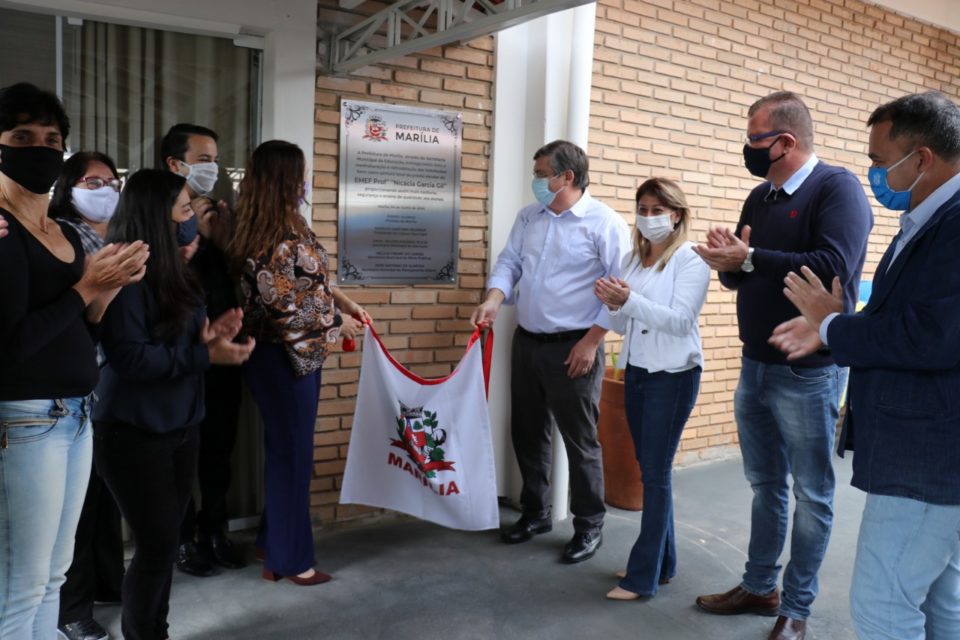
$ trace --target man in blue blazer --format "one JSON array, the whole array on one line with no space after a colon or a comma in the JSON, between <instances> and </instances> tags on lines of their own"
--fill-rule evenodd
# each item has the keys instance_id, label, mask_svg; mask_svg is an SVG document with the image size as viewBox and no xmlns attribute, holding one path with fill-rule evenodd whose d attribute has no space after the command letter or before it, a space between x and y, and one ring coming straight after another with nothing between
<instances>
[{"instance_id":1,"label":"man in blue blazer","mask_svg":"<svg viewBox=\"0 0 960 640\"><path fill-rule=\"evenodd\" d=\"M855 451L852 484L868 493L859 535L851 593L852 618L859 639L960 639L960 109L942 94L930 92L906 96L877 108L869 118L870 183L877 200L891 210L902 211L900 231L878 265L870 300L860 314L840 314L839 283L829 293L807 268L787 276L785 293L803 315L776 328L770 342L795 359L827 344L838 364L851 367L848 411L842 441Z\"/></svg>"}]
</instances>

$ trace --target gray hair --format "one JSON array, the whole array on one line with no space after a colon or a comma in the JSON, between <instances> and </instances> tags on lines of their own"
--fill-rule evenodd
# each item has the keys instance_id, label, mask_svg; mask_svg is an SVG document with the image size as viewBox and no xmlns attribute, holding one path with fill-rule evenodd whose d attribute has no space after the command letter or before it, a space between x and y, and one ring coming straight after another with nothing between
<instances>
[{"instance_id":1,"label":"gray hair","mask_svg":"<svg viewBox=\"0 0 960 640\"><path fill-rule=\"evenodd\" d=\"M797 94L787 91L779 91L771 94L754 102L748 110L748 117L751 117L762 108L769 107L769 121L774 130L782 130L790 133L797 138L800 148L806 151L813 151L813 125L811 115L806 105Z\"/></svg>"},{"instance_id":2,"label":"gray hair","mask_svg":"<svg viewBox=\"0 0 960 640\"><path fill-rule=\"evenodd\" d=\"M589 163L586 153L578 146L570 142L558 139L539 148L532 159L536 160L544 156L549 156L551 168L557 175L569 170L574 173L574 185L581 190L585 190L589 184Z\"/></svg>"}]
</instances>

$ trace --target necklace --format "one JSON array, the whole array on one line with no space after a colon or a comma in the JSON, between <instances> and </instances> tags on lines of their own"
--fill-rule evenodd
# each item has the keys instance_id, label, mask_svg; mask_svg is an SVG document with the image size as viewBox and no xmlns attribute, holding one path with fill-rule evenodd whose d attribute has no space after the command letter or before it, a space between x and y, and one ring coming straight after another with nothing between
<instances>
[{"instance_id":1,"label":"necklace","mask_svg":"<svg viewBox=\"0 0 960 640\"><path fill-rule=\"evenodd\" d=\"M46 222L50 221L45 215L40 218L40 222L38 223L28 217L18 218L27 221L32 226L38 230L45 235L49 235L50 231Z\"/></svg>"},{"instance_id":2,"label":"necklace","mask_svg":"<svg viewBox=\"0 0 960 640\"><path fill-rule=\"evenodd\" d=\"M45 235L50 235L49 223L50 219L44 213L40 217L40 222L37 222L27 215L23 214L14 213L15 208L6 196L0 193L0 204L23 224L29 223L30 226L38 230Z\"/></svg>"}]
</instances>

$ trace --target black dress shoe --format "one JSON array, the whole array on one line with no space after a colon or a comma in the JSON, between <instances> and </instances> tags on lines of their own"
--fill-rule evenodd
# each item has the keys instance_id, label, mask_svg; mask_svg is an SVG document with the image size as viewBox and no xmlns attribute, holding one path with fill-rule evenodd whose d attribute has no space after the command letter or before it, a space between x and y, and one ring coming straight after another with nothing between
<instances>
[{"instance_id":1,"label":"black dress shoe","mask_svg":"<svg viewBox=\"0 0 960 640\"><path fill-rule=\"evenodd\" d=\"M218 531L206 537L201 534L198 539L198 547L205 551L215 564L228 569L239 569L247 566L240 551L236 548L223 531Z\"/></svg>"},{"instance_id":2,"label":"black dress shoe","mask_svg":"<svg viewBox=\"0 0 960 640\"><path fill-rule=\"evenodd\" d=\"M590 531L586 532L576 532L571 540L566 546L562 558L565 563L576 563L584 561L592 557L596 552L602 543L602 535L600 531Z\"/></svg>"},{"instance_id":3,"label":"black dress shoe","mask_svg":"<svg viewBox=\"0 0 960 640\"><path fill-rule=\"evenodd\" d=\"M110 636L103 627L91 618L81 620L63 625L58 627L59 635L68 640L108 640Z\"/></svg>"},{"instance_id":4,"label":"black dress shoe","mask_svg":"<svg viewBox=\"0 0 960 640\"><path fill-rule=\"evenodd\" d=\"M509 544L526 542L531 539L533 535L546 533L552 531L552 521L550 517L538 519L530 518L524 514L518 521L511 526L501 531L501 540L505 543Z\"/></svg>"},{"instance_id":5,"label":"black dress shoe","mask_svg":"<svg viewBox=\"0 0 960 640\"><path fill-rule=\"evenodd\" d=\"M193 541L179 545L176 563L177 569L184 573L198 577L207 577L214 574L214 569L210 562L202 555Z\"/></svg>"}]
</instances>

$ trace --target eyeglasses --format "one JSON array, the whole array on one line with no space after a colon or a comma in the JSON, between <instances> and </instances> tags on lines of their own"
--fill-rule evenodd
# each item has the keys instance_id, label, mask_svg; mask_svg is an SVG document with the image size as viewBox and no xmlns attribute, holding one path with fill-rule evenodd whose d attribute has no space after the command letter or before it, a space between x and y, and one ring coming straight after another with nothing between
<instances>
[{"instance_id":1,"label":"eyeglasses","mask_svg":"<svg viewBox=\"0 0 960 640\"><path fill-rule=\"evenodd\" d=\"M792 132L785 130L776 130L765 133L750 135L746 136L746 140L748 144L753 144L762 140L776 136L779 136L785 134L789 134L793 135Z\"/></svg>"},{"instance_id":2,"label":"eyeglasses","mask_svg":"<svg viewBox=\"0 0 960 640\"><path fill-rule=\"evenodd\" d=\"M565 172L557 173L553 175L547 176L548 175L543 175L537 172L533 172L533 178L538 179L543 179L545 178L551 180L562 177L564 176Z\"/></svg>"},{"instance_id":3,"label":"eyeglasses","mask_svg":"<svg viewBox=\"0 0 960 640\"><path fill-rule=\"evenodd\" d=\"M104 180L97 177L82 178L80 182L84 183L87 189L96 190L108 186L117 192L121 191L122 181L118 179Z\"/></svg>"}]
</instances>

